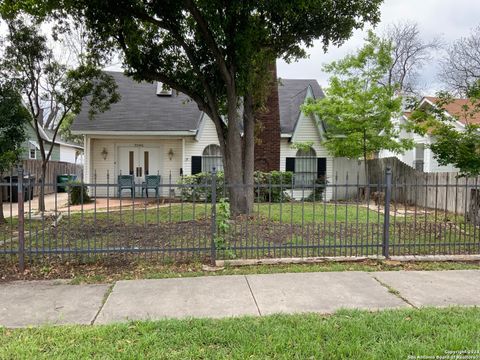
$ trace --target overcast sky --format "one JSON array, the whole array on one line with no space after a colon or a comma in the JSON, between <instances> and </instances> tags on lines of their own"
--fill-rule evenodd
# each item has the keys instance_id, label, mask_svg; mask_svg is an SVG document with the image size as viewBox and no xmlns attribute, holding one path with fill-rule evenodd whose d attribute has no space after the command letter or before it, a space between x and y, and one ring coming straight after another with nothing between
<instances>
[{"instance_id":1,"label":"overcast sky","mask_svg":"<svg viewBox=\"0 0 480 360\"><path fill-rule=\"evenodd\" d=\"M381 23L376 27L380 32L384 26L393 23L406 20L418 22L422 36L426 39L440 35L445 43L449 43L460 37L468 35L471 29L480 24L480 0L385 0L381 8ZM347 54L354 52L357 48L361 47L366 34L366 30L355 32L354 36L339 48L333 47L329 48L327 53L324 53L320 42L309 50L310 57L295 63L287 64L283 61L278 61L278 76L284 78L313 78L318 80L322 86L327 86L329 76L321 71L322 64L341 58ZM423 69L421 78L419 82L426 93L431 95L442 86L437 79L437 65L435 61Z\"/></svg>"}]
</instances>

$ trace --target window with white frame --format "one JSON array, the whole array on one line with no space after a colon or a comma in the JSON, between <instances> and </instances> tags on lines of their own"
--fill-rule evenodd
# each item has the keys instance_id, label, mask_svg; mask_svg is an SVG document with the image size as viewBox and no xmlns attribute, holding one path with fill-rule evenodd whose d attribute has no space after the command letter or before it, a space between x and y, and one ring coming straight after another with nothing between
<instances>
[{"instance_id":1,"label":"window with white frame","mask_svg":"<svg viewBox=\"0 0 480 360\"><path fill-rule=\"evenodd\" d=\"M317 159L315 150L311 147L304 149L299 149L296 154L295 161L295 186L310 186L314 184L317 178Z\"/></svg>"},{"instance_id":2,"label":"window with white frame","mask_svg":"<svg viewBox=\"0 0 480 360\"><path fill-rule=\"evenodd\" d=\"M202 172L212 172L214 167L218 171L223 171L223 161L221 153L220 146L219 145L211 144L206 147L203 152L202 157Z\"/></svg>"},{"instance_id":3,"label":"window with white frame","mask_svg":"<svg viewBox=\"0 0 480 360\"><path fill-rule=\"evenodd\" d=\"M34 159L38 158L36 156L36 146L34 144L30 143L29 144L29 159Z\"/></svg>"},{"instance_id":4,"label":"window with white frame","mask_svg":"<svg viewBox=\"0 0 480 360\"><path fill-rule=\"evenodd\" d=\"M415 148L415 159L414 166L417 171L424 171L425 151L425 144L417 144Z\"/></svg>"}]
</instances>

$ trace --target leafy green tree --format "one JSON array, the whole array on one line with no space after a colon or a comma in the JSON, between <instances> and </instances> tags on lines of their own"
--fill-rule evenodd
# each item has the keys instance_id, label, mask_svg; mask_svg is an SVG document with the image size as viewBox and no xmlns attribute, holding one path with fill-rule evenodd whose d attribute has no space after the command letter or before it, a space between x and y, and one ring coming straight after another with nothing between
<instances>
[{"instance_id":1,"label":"leafy green tree","mask_svg":"<svg viewBox=\"0 0 480 360\"><path fill-rule=\"evenodd\" d=\"M7 21L9 31L0 61L0 74L5 78L15 78L15 85L25 100L27 108L32 118L42 160L38 208L40 212L44 211L45 180L47 164L50 160L58 132L64 121L72 114L78 113L85 99L90 105L89 115L92 119L97 113L108 110L110 105L119 100L114 79L102 71L96 58L88 57L76 67L71 67L56 60L53 51L46 38L41 32L38 24L23 17L19 16ZM53 138L47 143L41 134L41 129L47 126L53 131Z\"/></svg>"},{"instance_id":2,"label":"leafy green tree","mask_svg":"<svg viewBox=\"0 0 480 360\"><path fill-rule=\"evenodd\" d=\"M369 179L367 159L382 150L388 150L399 153L413 147L413 141L399 138L400 130L391 120L400 115L402 99L395 95L396 85L383 85L383 80L391 65L391 46L389 42L379 39L374 33L370 32L366 43L356 54L347 56L341 60L333 62L324 67L326 71L332 74L329 80L329 86L326 90L326 97L304 106L304 112L317 115L326 125L326 139L323 146L334 156L356 159L363 157L365 167L366 179Z\"/></svg>"},{"instance_id":3,"label":"leafy green tree","mask_svg":"<svg viewBox=\"0 0 480 360\"><path fill-rule=\"evenodd\" d=\"M52 0L36 1L34 6L30 0L4 0L4 12L21 9L40 15L48 15L58 18L70 16L77 21L85 23L90 36L90 46L99 51L121 51L127 74L138 80L163 82L166 86L186 94L211 118L215 125L224 162L226 181L233 185L229 190L230 209L233 215L252 212L254 191L245 191L254 181L254 115L256 109L262 108L269 89L276 81L273 77L272 65L278 57L290 61L307 56L305 48L311 47L315 39L320 39L325 48L330 44L338 45L351 36L353 29L361 28L365 22L378 23L381 0L301 0L289 1L267 0L258 1L246 0L221 1L217 0L155 0L146 2L129 0L114 1L110 0Z\"/></svg>"},{"instance_id":4,"label":"leafy green tree","mask_svg":"<svg viewBox=\"0 0 480 360\"><path fill-rule=\"evenodd\" d=\"M59 134L63 140L72 142L81 145L83 145L83 136L81 135L73 135L71 131L71 127L75 118L75 114L73 113L69 113L65 118L59 128Z\"/></svg>"},{"instance_id":5,"label":"leafy green tree","mask_svg":"<svg viewBox=\"0 0 480 360\"><path fill-rule=\"evenodd\" d=\"M6 171L10 170L13 165L17 162L23 150L21 146L26 137L25 128L31 119L25 107L23 106L21 97L19 93L15 91L11 85L6 83L0 83L0 182L2 182L3 176ZM5 222L3 210L3 205L2 190L0 187L0 224Z\"/></svg>"},{"instance_id":6,"label":"leafy green tree","mask_svg":"<svg viewBox=\"0 0 480 360\"><path fill-rule=\"evenodd\" d=\"M440 165L453 165L458 168L463 176L476 176L480 175L480 125L476 119L480 118L480 99L478 91L471 91L469 98L464 100L457 113L453 114L446 111L446 107L456 101L452 95L446 92L441 92L437 94L438 98L434 106L427 106L419 107L417 103L411 117L414 123L414 130L421 135L429 134L433 137L434 141L430 146L435 158ZM457 121L461 122L464 126L459 126Z\"/></svg>"}]
</instances>

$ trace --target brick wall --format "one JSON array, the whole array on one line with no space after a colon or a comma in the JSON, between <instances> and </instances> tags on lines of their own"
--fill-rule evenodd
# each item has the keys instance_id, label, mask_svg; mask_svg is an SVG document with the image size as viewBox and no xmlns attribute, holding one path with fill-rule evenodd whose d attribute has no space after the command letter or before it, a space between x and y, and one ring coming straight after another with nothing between
<instances>
[{"instance_id":1,"label":"brick wall","mask_svg":"<svg viewBox=\"0 0 480 360\"><path fill-rule=\"evenodd\" d=\"M255 115L255 121L261 125L262 131L256 132L255 155L255 170L265 171L280 170L280 141L281 137L280 122L279 103L277 79L276 69L276 65L273 65L271 70L273 74L272 79L271 91L268 97L264 111L258 111Z\"/></svg>"}]
</instances>

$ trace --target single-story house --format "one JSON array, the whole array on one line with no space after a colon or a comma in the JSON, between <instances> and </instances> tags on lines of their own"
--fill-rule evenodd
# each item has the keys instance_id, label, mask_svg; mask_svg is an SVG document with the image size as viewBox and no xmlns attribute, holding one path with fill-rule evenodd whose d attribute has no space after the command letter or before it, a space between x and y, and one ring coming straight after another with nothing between
<instances>
[{"instance_id":1,"label":"single-story house","mask_svg":"<svg viewBox=\"0 0 480 360\"><path fill-rule=\"evenodd\" d=\"M217 134L213 123L209 117L198 109L197 105L184 94L165 90L160 83L137 82L119 72L109 72L115 79L122 100L112 105L110 110L99 114L92 121L88 117L87 110L83 109L73 123L72 134L84 135L85 162L84 167L84 183L116 183L119 175L127 174L133 176L137 184L142 184L146 175L159 174L163 184L176 183L184 176L201 172L211 171L213 167L222 170L222 162ZM321 144L324 131L322 123L313 116L307 116L301 112L300 106L309 98L318 99L324 95L317 81L308 79L281 79L278 84L278 101L271 102L278 108L279 121L278 135L274 135L275 120L266 123L263 133L267 135L264 145L275 144L278 148L272 150L265 146L256 153L256 159L265 163L275 163L272 169L294 171L301 181L313 183L321 174L331 182L333 175L333 159ZM312 143L309 149L297 150L292 143ZM106 190L97 188L97 196L106 195ZM111 196L116 195L115 189L111 189ZM129 196L129 192L125 192L125 196ZM261 164L256 167L262 169Z\"/></svg>"},{"instance_id":2,"label":"single-story house","mask_svg":"<svg viewBox=\"0 0 480 360\"><path fill-rule=\"evenodd\" d=\"M401 161L418 170L429 173L442 172L458 172L459 170L452 164L445 166L439 165L432 152L429 146L435 142L435 137L428 133L423 136L415 133L402 130L400 135L402 138L413 139L415 146L413 149L409 150L402 154L395 154L389 151L380 151L379 158L392 157L396 157ZM450 103L443 106L446 115L452 118L455 128L459 131L464 130L467 121L462 115L462 107L468 103L469 99L455 99ZM436 97L424 97L419 104L420 107L435 107L439 99ZM405 111L400 118L393 120L398 124L405 125L411 113ZM474 123L480 124L480 114L478 113L472 117L467 120Z\"/></svg>"},{"instance_id":3,"label":"single-story house","mask_svg":"<svg viewBox=\"0 0 480 360\"><path fill-rule=\"evenodd\" d=\"M53 161L58 161L81 165L83 164L83 146L69 141L64 141L58 134L53 144L53 148L50 160ZM40 146L38 143L36 132L32 123L28 123L26 130L27 139L21 147L25 150L22 155L22 159L41 160ZM45 151L48 152L52 143L53 135L53 131L40 128L40 133L45 145Z\"/></svg>"}]
</instances>

